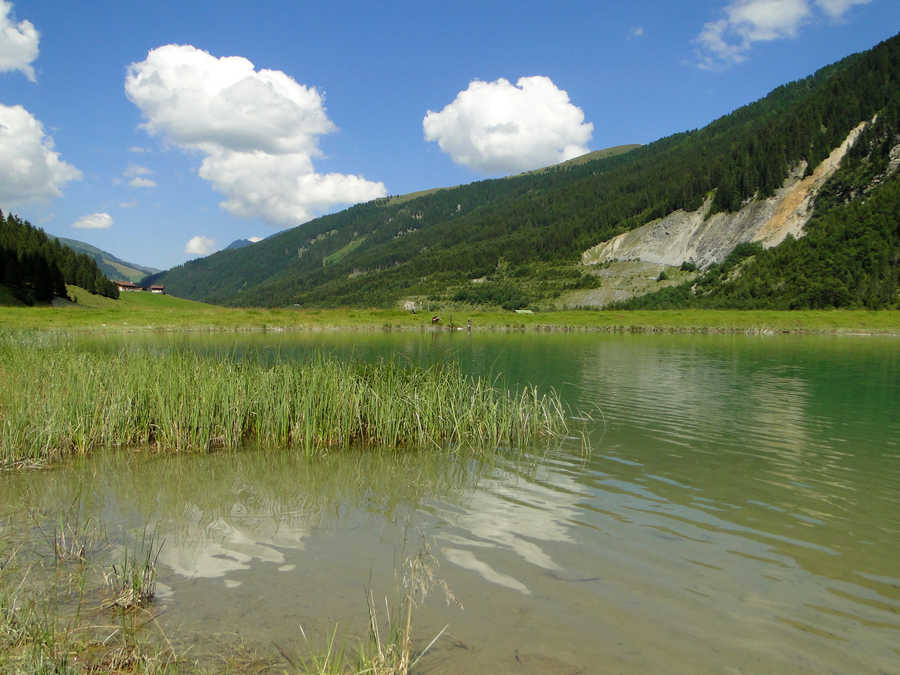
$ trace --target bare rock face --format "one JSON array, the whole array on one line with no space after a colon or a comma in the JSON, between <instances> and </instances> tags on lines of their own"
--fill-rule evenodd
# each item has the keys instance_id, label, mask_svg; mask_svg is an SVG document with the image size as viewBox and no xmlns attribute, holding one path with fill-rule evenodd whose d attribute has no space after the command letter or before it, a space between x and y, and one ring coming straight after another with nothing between
<instances>
[{"instance_id":1,"label":"bare rock face","mask_svg":"<svg viewBox=\"0 0 900 675\"><path fill-rule=\"evenodd\" d=\"M695 278L698 274L677 269L666 269L665 265L636 261L619 261L604 265L589 272L600 281L598 288L572 290L564 292L553 304L556 309L565 309L581 307L603 307L615 302L626 300L634 296L641 295L667 287L676 285ZM660 273L666 270L667 279L660 279Z\"/></svg>"},{"instance_id":2,"label":"bare rock face","mask_svg":"<svg viewBox=\"0 0 900 675\"><path fill-rule=\"evenodd\" d=\"M770 198L748 200L739 212L709 215L712 199L711 194L697 211L689 212L679 210L593 247L582 253L582 263L587 265L626 260L677 266L690 260L702 268L723 260L736 245L745 242L759 242L766 248L776 246L789 235L800 237L811 215L815 195L839 167L842 159L868 123L864 122L853 129L841 145L819 164L810 176L802 178L807 168L804 164L798 165L787 178L783 186Z\"/></svg>"},{"instance_id":3,"label":"bare rock face","mask_svg":"<svg viewBox=\"0 0 900 675\"><path fill-rule=\"evenodd\" d=\"M900 167L900 144L899 144L892 147L889 154L889 162L884 175L885 178L891 177Z\"/></svg>"}]
</instances>

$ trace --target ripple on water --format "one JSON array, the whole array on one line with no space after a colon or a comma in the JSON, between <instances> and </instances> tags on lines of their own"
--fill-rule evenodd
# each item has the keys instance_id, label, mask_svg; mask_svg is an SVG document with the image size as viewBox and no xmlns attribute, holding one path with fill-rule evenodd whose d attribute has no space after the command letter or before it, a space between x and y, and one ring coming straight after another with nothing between
<instances>
[{"instance_id":1,"label":"ripple on water","mask_svg":"<svg viewBox=\"0 0 900 675\"><path fill-rule=\"evenodd\" d=\"M573 408L594 411L589 457L573 438L553 449L485 462L449 455L409 455L402 460L362 456L326 458L318 465L270 454L178 458L2 478L1 536L28 542L35 512L52 519L75 499L117 533L152 521L167 543L160 557L168 619L212 634L246 626L245 638L263 645L295 639L296 623L326 636L337 622L364 637L367 623L361 587L368 583L380 594L393 588L398 561L427 541L440 564L436 570L466 609L430 600L417 610L416 628L431 636L449 622L455 641L435 647L445 672L591 672L598 663L620 672L710 672L871 672L896 670L900 632L900 453L900 352L893 343L824 340L575 336L484 336L451 343L398 335L316 339L340 354L403 355L424 361L457 357L469 371L499 370L513 382L530 381L559 388ZM280 335L279 355L302 348Z\"/></svg>"}]
</instances>

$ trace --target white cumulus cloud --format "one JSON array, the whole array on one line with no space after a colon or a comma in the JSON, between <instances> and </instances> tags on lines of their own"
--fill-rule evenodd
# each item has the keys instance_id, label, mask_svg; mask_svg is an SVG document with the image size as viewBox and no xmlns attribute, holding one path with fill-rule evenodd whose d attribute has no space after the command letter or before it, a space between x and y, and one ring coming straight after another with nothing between
<instances>
[{"instance_id":1,"label":"white cumulus cloud","mask_svg":"<svg viewBox=\"0 0 900 675\"><path fill-rule=\"evenodd\" d=\"M38 56L40 35L31 22L24 20L17 23L11 17L13 4L5 0L0 0L0 72L14 71L19 70L32 82L36 81L34 70L31 64Z\"/></svg>"},{"instance_id":2,"label":"white cumulus cloud","mask_svg":"<svg viewBox=\"0 0 900 675\"><path fill-rule=\"evenodd\" d=\"M256 236L250 236L252 237L248 237L248 241L253 242L251 243L256 243L262 240L262 237Z\"/></svg>"},{"instance_id":3,"label":"white cumulus cloud","mask_svg":"<svg viewBox=\"0 0 900 675\"><path fill-rule=\"evenodd\" d=\"M723 18L706 23L695 41L697 45L698 66L703 69L718 69L745 61L755 43L796 37L800 29L818 16L808 0L734 0L722 9ZM853 5L866 4L871 0L814 0L814 5L831 19L840 19Z\"/></svg>"},{"instance_id":4,"label":"white cumulus cloud","mask_svg":"<svg viewBox=\"0 0 900 675\"><path fill-rule=\"evenodd\" d=\"M130 178L129 186L139 188L153 188L157 187L157 182L147 177L153 174L152 170L146 167L138 165L132 163L127 166L123 173L124 178ZM122 181L119 179L113 179L114 184L118 184Z\"/></svg>"},{"instance_id":5,"label":"white cumulus cloud","mask_svg":"<svg viewBox=\"0 0 900 675\"><path fill-rule=\"evenodd\" d=\"M187 243L185 247L184 252L192 255L205 256L215 251L215 247L216 243L215 239L210 238L200 235L198 235L191 238Z\"/></svg>"},{"instance_id":6,"label":"white cumulus cloud","mask_svg":"<svg viewBox=\"0 0 900 675\"><path fill-rule=\"evenodd\" d=\"M7 207L60 196L62 187L68 182L82 178L82 174L77 168L61 160L54 148L53 138L45 135L42 124L21 106L7 106L0 104L0 205Z\"/></svg>"},{"instance_id":7,"label":"white cumulus cloud","mask_svg":"<svg viewBox=\"0 0 900 675\"><path fill-rule=\"evenodd\" d=\"M816 4L830 17L836 19L841 19L846 12L852 7L856 5L862 5L869 4L870 0L816 0Z\"/></svg>"},{"instance_id":8,"label":"white cumulus cloud","mask_svg":"<svg viewBox=\"0 0 900 675\"><path fill-rule=\"evenodd\" d=\"M503 78L490 82L474 80L439 112L428 111L423 121L425 140L434 141L458 163L485 174L495 174L529 170L571 159L588 152L587 145L593 131L593 123L585 123L583 111L570 102L567 92L558 88L547 76L520 77L515 86Z\"/></svg>"},{"instance_id":9,"label":"white cumulus cloud","mask_svg":"<svg viewBox=\"0 0 900 675\"><path fill-rule=\"evenodd\" d=\"M113 219L110 214L103 212L99 212L84 216L77 220L72 226L73 228L84 229L107 229L111 227L113 223Z\"/></svg>"},{"instance_id":10,"label":"white cumulus cloud","mask_svg":"<svg viewBox=\"0 0 900 675\"><path fill-rule=\"evenodd\" d=\"M306 221L336 204L361 202L383 196L387 193L382 183L374 184L359 176L332 173L320 174L314 171L309 156L301 153L274 155L264 152L245 152L217 151L207 156L201 164L198 174L229 198L220 204L234 215L250 217L260 216L275 224L295 224Z\"/></svg>"},{"instance_id":11,"label":"white cumulus cloud","mask_svg":"<svg viewBox=\"0 0 900 675\"><path fill-rule=\"evenodd\" d=\"M146 121L142 126L151 134L158 135L185 149L198 151L205 156L198 173L227 197L221 206L236 215L261 217L277 225L296 225L333 206L367 200L386 195L384 183L368 181L360 176L316 173L312 159L320 156L318 137L337 129L326 114L323 97L316 88L303 85L279 70L256 69L253 63L243 57L217 57L189 45L166 45L150 51L144 61L129 65L125 83L126 96L140 109Z\"/></svg>"}]
</instances>

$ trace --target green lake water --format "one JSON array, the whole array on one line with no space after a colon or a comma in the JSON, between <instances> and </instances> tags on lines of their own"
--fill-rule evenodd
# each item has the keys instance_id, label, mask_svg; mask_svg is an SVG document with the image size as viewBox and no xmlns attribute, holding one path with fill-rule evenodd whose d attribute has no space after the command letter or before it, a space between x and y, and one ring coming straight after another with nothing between
<instances>
[{"instance_id":1,"label":"green lake water","mask_svg":"<svg viewBox=\"0 0 900 675\"><path fill-rule=\"evenodd\" d=\"M423 364L456 359L468 373L490 375L505 385L535 384L556 389L578 418L571 421L591 439L589 455L575 436L549 447L483 461L447 453L346 453L310 463L287 453L247 451L200 456L156 457L132 453L95 457L51 470L0 475L0 534L37 558L60 516L100 525L108 544L97 553L115 558L117 545L136 540L148 526L163 544L159 560L159 622L178 649L203 660L237 649L278 658L280 652L303 653L299 625L314 644L325 646L335 627L349 646L366 634L365 588L393 602L403 559L427 550L455 602L437 585L415 615L415 636L420 647L447 624L450 628L418 666L427 673L900 673L900 340L839 337L614 336L569 334L268 334L91 338L91 349L119 349L124 341L184 346L233 358L260 351L273 359L304 359L321 350L344 358L391 359Z\"/></svg>"}]
</instances>

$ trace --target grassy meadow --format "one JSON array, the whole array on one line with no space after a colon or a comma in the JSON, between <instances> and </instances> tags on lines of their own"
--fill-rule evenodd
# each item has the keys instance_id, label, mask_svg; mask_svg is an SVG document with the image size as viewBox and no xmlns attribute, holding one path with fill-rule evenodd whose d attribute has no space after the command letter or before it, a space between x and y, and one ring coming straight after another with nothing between
<instances>
[{"instance_id":1,"label":"grassy meadow","mask_svg":"<svg viewBox=\"0 0 900 675\"><path fill-rule=\"evenodd\" d=\"M471 318L473 330L568 330L618 332L827 333L900 335L900 311L833 310L811 311L672 310L609 311L573 310L527 313L459 307L448 307L414 314L398 309L229 308L149 293L122 293L118 301L90 294L77 287L68 286L69 294L78 301L62 306L22 307L0 306L0 328L51 330L173 330L177 331L286 330L428 330L464 327ZM441 317L437 327L430 322L433 315Z\"/></svg>"}]
</instances>

